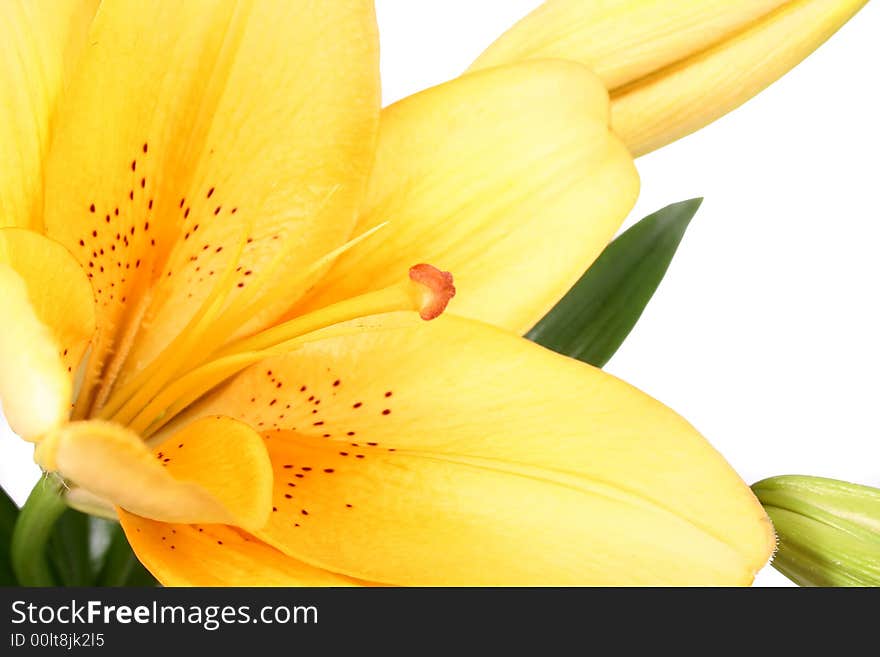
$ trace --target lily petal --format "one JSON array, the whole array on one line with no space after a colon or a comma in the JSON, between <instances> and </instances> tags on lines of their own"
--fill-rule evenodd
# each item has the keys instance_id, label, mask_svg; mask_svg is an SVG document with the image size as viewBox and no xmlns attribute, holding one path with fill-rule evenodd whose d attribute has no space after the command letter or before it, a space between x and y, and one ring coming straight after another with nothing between
<instances>
[{"instance_id":1,"label":"lily petal","mask_svg":"<svg viewBox=\"0 0 880 657\"><path fill-rule=\"evenodd\" d=\"M29 0L4 0L0 5L0 87L3 91L3 101L0 105L0 183L0 226L39 227L43 201L43 161L49 146L54 113L58 98L86 43L87 30L99 0L59 0L36 2Z\"/></svg>"},{"instance_id":2,"label":"lily petal","mask_svg":"<svg viewBox=\"0 0 880 657\"><path fill-rule=\"evenodd\" d=\"M0 335L0 398L5 416L12 430L25 439L38 441L42 434L59 425L69 413L72 385L61 356L58 345L49 329L39 318L29 297L26 283L17 272L6 264L0 263L0 305L3 309L5 326Z\"/></svg>"},{"instance_id":3,"label":"lily petal","mask_svg":"<svg viewBox=\"0 0 880 657\"><path fill-rule=\"evenodd\" d=\"M60 244L33 231L16 228L0 228L0 263L7 265L17 272L25 282L29 300L35 315L51 332L69 378L74 378L81 359L94 333L96 324L94 295L87 276L73 256ZM13 320L7 317L7 322L11 324Z\"/></svg>"},{"instance_id":4,"label":"lily petal","mask_svg":"<svg viewBox=\"0 0 880 657\"><path fill-rule=\"evenodd\" d=\"M608 131L608 99L601 82L586 69L574 63L544 61L499 68L458 79L409 97L382 111L377 158L357 233L389 220L381 232L342 255L302 310L312 309L398 281L413 263L428 262L454 274L459 293L450 306L450 311L522 332L531 327L571 286L607 244L633 204L638 193L638 177L626 148Z\"/></svg>"},{"instance_id":5,"label":"lily petal","mask_svg":"<svg viewBox=\"0 0 880 657\"><path fill-rule=\"evenodd\" d=\"M69 416L74 381L78 366L95 328L94 303L91 287L86 276L72 255L61 245L35 232L19 228L1 228L0 234L0 293L6 325L0 336L0 360L3 364L0 380L0 397L6 417L14 431L25 439L36 440Z\"/></svg>"},{"instance_id":6,"label":"lily petal","mask_svg":"<svg viewBox=\"0 0 880 657\"><path fill-rule=\"evenodd\" d=\"M251 530L265 524L271 505L272 473L261 437L246 425L233 419L216 416L202 419L187 426L151 452L137 434L119 425L96 420L66 424L47 436L38 447L34 457L44 469L58 472L89 492L140 516L168 522L198 522L235 524Z\"/></svg>"},{"instance_id":7,"label":"lily petal","mask_svg":"<svg viewBox=\"0 0 880 657\"><path fill-rule=\"evenodd\" d=\"M146 568L165 586L352 586L360 584L353 579L305 564L288 556L246 533L223 525L192 525L170 524L142 518L119 509L119 518L130 545Z\"/></svg>"},{"instance_id":8,"label":"lily petal","mask_svg":"<svg viewBox=\"0 0 880 657\"><path fill-rule=\"evenodd\" d=\"M594 69L606 85L612 96L612 126L635 155L647 153L707 125L747 101L803 60L866 4L867 0L682 0L615 0L594 3L583 0L549 0L503 35L470 66L472 71L528 59L551 57L576 60Z\"/></svg>"},{"instance_id":9,"label":"lily petal","mask_svg":"<svg viewBox=\"0 0 880 657\"><path fill-rule=\"evenodd\" d=\"M215 289L223 271L236 270L228 282L233 298L264 273L281 282L349 238L372 158L379 104L377 39L373 3L363 0L330 3L214 0L196 3L158 3L146 9L139 0L106 0L91 26L90 43L62 104L47 167L46 229L92 271L100 306L98 356L124 351L120 338L138 328L128 369L140 369L182 328ZM290 304L299 290L272 289L255 326Z\"/></svg>"},{"instance_id":10,"label":"lily petal","mask_svg":"<svg viewBox=\"0 0 880 657\"><path fill-rule=\"evenodd\" d=\"M276 512L257 535L298 559L358 578L402 584L746 584L766 561L774 546L772 529L758 501L720 455L684 420L656 401L602 371L550 352L501 330L449 315L427 324L404 313L373 317L319 332L293 352L266 361L243 372L211 396L194 413L210 413L219 408L263 431L274 467Z\"/></svg>"}]
</instances>

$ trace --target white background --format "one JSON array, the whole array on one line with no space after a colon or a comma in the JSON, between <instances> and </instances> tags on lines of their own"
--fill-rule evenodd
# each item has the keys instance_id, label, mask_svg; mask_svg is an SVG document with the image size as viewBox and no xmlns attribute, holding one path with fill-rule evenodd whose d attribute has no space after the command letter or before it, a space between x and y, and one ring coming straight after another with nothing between
<instances>
[{"instance_id":1,"label":"white background","mask_svg":"<svg viewBox=\"0 0 880 657\"><path fill-rule=\"evenodd\" d=\"M880 59L880 4L873 2L795 70L746 105L699 132L638 160L643 193L627 224L671 202L697 196L706 197L664 281L633 333L606 369L652 394L691 420L749 483L777 474L814 474L880 486L880 432L877 415L880 319L877 307L877 282L880 278L880 210L878 204L880 133L880 97L876 69ZM534 0L378 0L385 103L456 76L502 31L541 2ZM0 482L21 503L37 475L29 447L7 432L0 437ZM787 580L768 567L758 575L758 585L786 585Z\"/></svg>"}]
</instances>

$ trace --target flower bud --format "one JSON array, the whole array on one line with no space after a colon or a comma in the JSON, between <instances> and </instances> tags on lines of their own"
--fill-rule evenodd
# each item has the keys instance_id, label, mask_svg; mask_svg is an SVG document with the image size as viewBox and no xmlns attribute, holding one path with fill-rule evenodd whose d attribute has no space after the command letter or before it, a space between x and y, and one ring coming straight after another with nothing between
<instances>
[{"instance_id":1,"label":"flower bud","mask_svg":"<svg viewBox=\"0 0 880 657\"><path fill-rule=\"evenodd\" d=\"M748 100L790 70L832 35L868 1L865 0L621 0L549 0L495 41L475 62L470 71L527 59L552 58L580 61L599 75L612 96L612 127L635 155L645 154L709 124Z\"/></svg>"},{"instance_id":2,"label":"flower bud","mask_svg":"<svg viewBox=\"0 0 880 657\"><path fill-rule=\"evenodd\" d=\"M768 478L751 486L773 522L778 538L778 548L771 565L800 586L880 586L880 489L825 478L791 475Z\"/></svg>"}]
</instances>

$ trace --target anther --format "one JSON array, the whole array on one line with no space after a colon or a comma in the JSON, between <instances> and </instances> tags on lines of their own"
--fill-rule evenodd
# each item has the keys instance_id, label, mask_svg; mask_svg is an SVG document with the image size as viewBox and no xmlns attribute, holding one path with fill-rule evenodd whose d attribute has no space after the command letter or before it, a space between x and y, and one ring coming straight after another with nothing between
<instances>
[{"instance_id":1,"label":"anther","mask_svg":"<svg viewBox=\"0 0 880 657\"><path fill-rule=\"evenodd\" d=\"M456 290L453 284L453 277L451 273L442 271L431 265L422 263L412 266L409 271L409 277L415 285L419 303L419 315L424 320L432 320L442 314L449 302L456 295Z\"/></svg>"}]
</instances>

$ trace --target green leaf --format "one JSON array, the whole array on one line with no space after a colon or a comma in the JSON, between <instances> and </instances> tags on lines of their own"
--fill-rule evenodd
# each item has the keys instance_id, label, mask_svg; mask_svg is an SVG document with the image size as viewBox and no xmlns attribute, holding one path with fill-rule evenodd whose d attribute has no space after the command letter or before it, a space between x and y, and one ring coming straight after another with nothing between
<instances>
[{"instance_id":1,"label":"green leaf","mask_svg":"<svg viewBox=\"0 0 880 657\"><path fill-rule=\"evenodd\" d=\"M607 363L633 328L663 277L690 221L703 201L700 197L670 205L644 218L613 241L572 288L542 320L527 333L526 337L552 350L600 367Z\"/></svg>"},{"instance_id":2,"label":"green leaf","mask_svg":"<svg viewBox=\"0 0 880 657\"><path fill-rule=\"evenodd\" d=\"M123 531L118 523L94 519L100 522L106 523L106 531L109 539L109 543L96 582L98 586L119 587L143 587L156 586L156 581L152 576L142 565L132 551Z\"/></svg>"},{"instance_id":3,"label":"green leaf","mask_svg":"<svg viewBox=\"0 0 880 657\"><path fill-rule=\"evenodd\" d=\"M17 584L11 562L11 543L13 528L19 513L18 507L4 490L0 487L0 586L13 586Z\"/></svg>"},{"instance_id":4,"label":"green leaf","mask_svg":"<svg viewBox=\"0 0 880 657\"><path fill-rule=\"evenodd\" d=\"M50 563L47 547L56 522L67 508L62 496L63 482L57 477L45 475L34 487L19 513L13 529L11 544L11 558L13 570L20 584L24 586L52 586L59 585L58 576Z\"/></svg>"}]
</instances>

